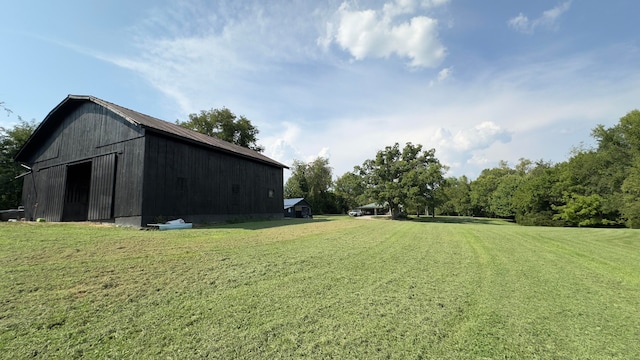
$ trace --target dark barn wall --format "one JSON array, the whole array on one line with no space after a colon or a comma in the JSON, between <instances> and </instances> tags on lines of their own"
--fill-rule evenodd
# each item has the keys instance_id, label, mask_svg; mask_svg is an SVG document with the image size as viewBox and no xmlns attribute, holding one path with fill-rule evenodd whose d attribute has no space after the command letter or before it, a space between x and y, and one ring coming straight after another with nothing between
<instances>
[{"instance_id":1,"label":"dark barn wall","mask_svg":"<svg viewBox=\"0 0 640 360\"><path fill-rule=\"evenodd\" d=\"M141 213L141 196L144 150L143 130L131 124L118 115L99 105L91 102L71 102L65 104L52 115L43 126L38 137L33 139L37 146L26 162L32 167L32 174L25 177L23 188L23 203L25 207L25 217L29 219L44 218L50 221L61 221L65 207L65 191L67 187L69 169L82 162L91 163L91 180L86 219L91 220L111 220L115 217L139 217Z\"/></svg>"},{"instance_id":2,"label":"dark barn wall","mask_svg":"<svg viewBox=\"0 0 640 360\"><path fill-rule=\"evenodd\" d=\"M282 217L283 187L282 168L244 159L233 155L148 132L146 136L143 217L143 224L156 222L160 217L166 220L180 218L193 222L202 222L226 220L241 217Z\"/></svg>"},{"instance_id":3,"label":"dark barn wall","mask_svg":"<svg viewBox=\"0 0 640 360\"><path fill-rule=\"evenodd\" d=\"M64 203L64 197L66 174L66 165L60 165L39 169L34 165L32 173L24 178L23 189L23 204L25 208L25 218L29 220L34 220L37 218L44 218L50 221L61 221Z\"/></svg>"}]
</instances>

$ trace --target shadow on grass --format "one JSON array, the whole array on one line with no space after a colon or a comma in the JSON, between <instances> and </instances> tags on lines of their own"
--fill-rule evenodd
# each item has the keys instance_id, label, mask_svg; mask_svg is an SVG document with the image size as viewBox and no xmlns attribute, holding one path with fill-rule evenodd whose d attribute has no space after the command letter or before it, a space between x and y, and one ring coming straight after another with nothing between
<instances>
[{"instance_id":1,"label":"shadow on grass","mask_svg":"<svg viewBox=\"0 0 640 360\"><path fill-rule=\"evenodd\" d=\"M434 217L411 217L409 221L425 223L439 223L462 224L473 224L496 225L514 225L515 222L505 219L484 218L478 217L454 216L438 216Z\"/></svg>"},{"instance_id":2,"label":"shadow on grass","mask_svg":"<svg viewBox=\"0 0 640 360\"><path fill-rule=\"evenodd\" d=\"M325 218L307 218L303 219L299 218L285 218L283 219L249 220L244 221L220 223L216 224L199 224L194 227L198 229L222 229L220 228L231 229L258 230L271 228L292 226L305 224L331 221L331 219Z\"/></svg>"},{"instance_id":3,"label":"shadow on grass","mask_svg":"<svg viewBox=\"0 0 640 360\"><path fill-rule=\"evenodd\" d=\"M244 221L231 222L211 224L197 224L193 228L202 229L234 229L257 230L280 227L287 227L312 223L326 222L339 220L340 216L317 216L310 219L291 218L277 219L254 220L248 219ZM461 224L505 225L512 225L516 223L508 220L487 218L455 216L419 217L414 216L403 220L391 220L390 217L382 216L371 216L372 220L385 221L385 220L394 221L406 221L422 223L438 223Z\"/></svg>"}]
</instances>

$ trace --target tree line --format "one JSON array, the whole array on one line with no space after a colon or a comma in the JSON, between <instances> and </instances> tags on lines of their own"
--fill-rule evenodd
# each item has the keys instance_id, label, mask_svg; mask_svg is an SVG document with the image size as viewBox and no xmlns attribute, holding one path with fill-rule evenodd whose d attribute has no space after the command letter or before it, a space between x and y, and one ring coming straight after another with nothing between
<instances>
[{"instance_id":1,"label":"tree line","mask_svg":"<svg viewBox=\"0 0 640 360\"><path fill-rule=\"evenodd\" d=\"M312 204L315 213L345 213L349 209L371 202L385 205L394 219L407 216L407 211L412 211L417 214L425 213L435 216L436 208L440 206L442 199L439 195L445 180L444 175L447 169L435 156L435 149L423 150L422 145L407 143L402 148L396 143L377 152L375 158L367 160L360 166L356 166L353 172L348 172L333 182L328 159L320 157L307 164L296 159L292 168L292 174L285 184L284 196L288 198L303 197Z\"/></svg>"},{"instance_id":2,"label":"tree line","mask_svg":"<svg viewBox=\"0 0 640 360\"><path fill-rule=\"evenodd\" d=\"M21 116L17 116L19 122L11 128L0 127L0 210L16 208L21 203L22 187L22 183L21 179L15 179L26 170L13 160L21 148L36 128L37 124L34 120L28 121L23 120ZM0 109L4 111L7 116L11 116L14 112L5 106L5 102L0 102Z\"/></svg>"},{"instance_id":3,"label":"tree line","mask_svg":"<svg viewBox=\"0 0 640 360\"><path fill-rule=\"evenodd\" d=\"M476 179L471 181L466 176L444 177L447 169L435 156L435 149L423 150L421 145L406 144L402 149L397 143L377 152L376 156L333 181L328 159L319 158L307 164L296 159L292 168L292 175L285 185L284 197L304 197L313 205L315 213L344 213L349 209L373 202L387 205L393 218L415 214L489 217L511 219L521 225L610 227L640 228L640 111L635 110L622 117L616 125L608 128L600 125L591 131L596 144L593 148L575 147L568 160L556 164L543 160L520 159L513 167L503 160L494 168L484 169Z\"/></svg>"},{"instance_id":4,"label":"tree line","mask_svg":"<svg viewBox=\"0 0 640 360\"><path fill-rule=\"evenodd\" d=\"M513 167L502 161L498 167L483 170L477 179L470 182L464 177L447 179L442 196L448 200L440 210L445 215L466 215L509 218L523 225L580 226L602 227L606 226L640 228L640 111L635 110L622 117L616 125L608 128L600 125L593 129L591 135L597 143L593 148L576 147L568 160L555 164L541 160L537 161L522 159Z\"/></svg>"}]
</instances>

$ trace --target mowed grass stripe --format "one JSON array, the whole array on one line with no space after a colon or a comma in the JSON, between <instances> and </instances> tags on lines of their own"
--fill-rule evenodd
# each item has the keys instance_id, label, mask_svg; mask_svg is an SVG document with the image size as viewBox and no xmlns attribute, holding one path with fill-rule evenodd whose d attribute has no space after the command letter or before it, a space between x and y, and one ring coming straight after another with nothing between
<instances>
[{"instance_id":1,"label":"mowed grass stripe","mask_svg":"<svg viewBox=\"0 0 640 360\"><path fill-rule=\"evenodd\" d=\"M592 240L595 236L599 236L603 230L527 228L514 227L493 232L488 228L481 229L483 238L482 244L492 256L492 265L488 267L494 272L489 286L482 295L489 298L484 303L490 305L489 312L499 321L493 326L480 326L486 329L503 329L496 335L523 340L518 348L531 348L532 353L514 353L518 356L529 356L548 352L558 357L581 358L592 358L594 353L609 358L619 357L629 351L638 352L637 342L619 342L616 337L640 334L637 318L633 319L638 309L638 262L630 263L622 272L618 266L606 267L597 255L602 249L616 246L614 242ZM619 279L634 271L637 276L629 282L623 285ZM633 232L622 230L617 232L618 237L625 238L638 236ZM575 239L579 236L592 244L591 249ZM631 330L620 324L634 324ZM610 234L618 230L608 230ZM629 257L637 257L637 252Z\"/></svg>"},{"instance_id":2,"label":"mowed grass stripe","mask_svg":"<svg viewBox=\"0 0 640 360\"><path fill-rule=\"evenodd\" d=\"M344 358L633 358L640 354L636 339L640 337L638 274L640 247L636 231L624 230L530 228L467 223L369 221L339 217L313 220L254 223L173 232L146 232L83 225L17 224L0 225L0 353L13 357L138 357L285 358L289 357Z\"/></svg>"}]
</instances>

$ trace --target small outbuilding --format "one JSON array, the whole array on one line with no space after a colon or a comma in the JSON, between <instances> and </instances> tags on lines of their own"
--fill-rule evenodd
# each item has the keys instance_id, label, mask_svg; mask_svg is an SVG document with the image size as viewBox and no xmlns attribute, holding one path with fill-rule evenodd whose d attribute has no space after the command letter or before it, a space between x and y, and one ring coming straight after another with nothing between
<instances>
[{"instance_id":1,"label":"small outbuilding","mask_svg":"<svg viewBox=\"0 0 640 360\"><path fill-rule=\"evenodd\" d=\"M373 203L365 205L355 208L361 210L363 215L381 215L387 213L386 207L387 206L376 203Z\"/></svg>"},{"instance_id":2,"label":"small outbuilding","mask_svg":"<svg viewBox=\"0 0 640 360\"><path fill-rule=\"evenodd\" d=\"M24 216L28 219L44 218L48 221L101 221L127 225L142 226L160 221L181 218L188 222L212 222L240 218L282 218L283 184L283 170L286 166L256 151L205 135L91 96L69 95L48 114L16 156L16 160L31 170L24 176L23 191Z\"/></svg>"},{"instance_id":3,"label":"small outbuilding","mask_svg":"<svg viewBox=\"0 0 640 360\"><path fill-rule=\"evenodd\" d=\"M308 218L312 217L312 208L310 203L303 198L294 198L292 199L284 199L284 216L291 218Z\"/></svg>"}]
</instances>

